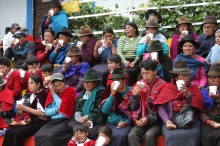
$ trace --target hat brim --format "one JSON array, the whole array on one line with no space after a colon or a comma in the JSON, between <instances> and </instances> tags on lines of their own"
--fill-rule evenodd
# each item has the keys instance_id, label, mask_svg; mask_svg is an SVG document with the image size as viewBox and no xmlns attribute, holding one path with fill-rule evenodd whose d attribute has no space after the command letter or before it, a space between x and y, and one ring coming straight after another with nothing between
<instances>
[{"instance_id":1,"label":"hat brim","mask_svg":"<svg viewBox=\"0 0 220 146\"><path fill-rule=\"evenodd\" d=\"M200 46L200 45L197 41L189 40L186 40L179 42L179 45L178 43L179 47L183 47L184 43L187 42L191 42L196 48L197 50Z\"/></svg>"},{"instance_id":2,"label":"hat brim","mask_svg":"<svg viewBox=\"0 0 220 146\"><path fill-rule=\"evenodd\" d=\"M204 23L201 25L202 27L206 24L214 24L218 25L218 23L209 22L205 22L207 23Z\"/></svg>"},{"instance_id":3,"label":"hat brim","mask_svg":"<svg viewBox=\"0 0 220 146\"><path fill-rule=\"evenodd\" d=\"M220 75L220 74L216 73L208 73L207 76L219 77Z\"/></svg>"},{"instance_id":4,"label":"hat brim","mask_svg":"<svg viewBox=\"0 0 220 146\"><path fill-rule=\"evenodd\" d=\"M89 79L79 78L80 81L97 81L101 80L101 78L95 79Z\"/></svg>"},{"instance_id":5,"label":"hat brim","mask_svg":"<svg viewBox=\"0 0 220 146\"><path fill-rule=\"evenodd\" d=\"M174 71L170 70L169 72L173 74L189 74L193 73L193 70L186 71L182 72Z\"/></svg>"},{"instance_id":6,"label":"hat brim","mask_svg":"<svg viewBox=\"0 0 220 146\"><path fill-rule=\"evenodd\" d=\"M68 32L61 31L57 33L57 39L61 33L62 33L66 34L70 36L71 39L73 36L72 34Z\"/></svg>"},{"instance_id":7,"label":"hat brim","mask_svg":"<svg viewBox=\"0 0 220 146\"><path fill-rule=\"evenodd\" d=\"M88 35L93 34L92 32L90 33L83 34L79 34L76 36L81 37L79 36L84 36Z\"/></svg>"},{"instance_id":8,"label":"hat brim","mask_svg":"<svg viewBox=\"0 0 220 146\"><path fill-rule=\"evenodd\" d=\"M176 25L176 27L179 27L179 25L184 24L188 25L192 25L192 23L190 22L186 23L188 22L184 23L181 23Z\"/></svg>"},{"instance_id":9,"label":"hat brim","mask_svg":"<svg viewBox=\"0 0 220 146\"><path fill-rule=\"evenodd\" d=\"M158 23L161 23L163 21L162 16L156 11L151 9L149 10L145 13L145 19L148 20L149 19L149 15L153 13L157 15L158 17Z\"/></svg>"},{"instance_id":10,"label":"hat brim","mask_svg":"<svg viewBox=\"0 0 220 146\"><path fill-rule=\"evenodd\" d=\"M155 52L163 51L163 48L156 50L150 50L149 48L148 52L150 52L148 53Z\"/></svg>"},{"instance_id":11,"label":"hat brim","mask_svg":"<svg viewBox=\"0 0 220 146\"><path fill-rule=\"evenodd\" d=\"M63 81L65 79L63 78L64 79L58 78L53 78L53 79L49 81L53 82L55 80Z\"/></svg>"},{"instance_id":12,"label":"hat brim","mask_svg":"<svg viewBox=\"0 0 220 146\"><path fill-rule=\"evenodd\" d=\"M0 86L2 86L6 84L7 82L7 80L3 79L3 83L0 84Z\"/></svg>"},{"instance_id":13,"label":"hat brim","mask_svg":"<svg viewBox=\"0 0 220 146\"><path fill-rule=\"evenodd\" d=\"M83 54L81 53L77 54L68 54L66 55L70 57L73 56L81 56Z\"/></svg>"}]
</instances>

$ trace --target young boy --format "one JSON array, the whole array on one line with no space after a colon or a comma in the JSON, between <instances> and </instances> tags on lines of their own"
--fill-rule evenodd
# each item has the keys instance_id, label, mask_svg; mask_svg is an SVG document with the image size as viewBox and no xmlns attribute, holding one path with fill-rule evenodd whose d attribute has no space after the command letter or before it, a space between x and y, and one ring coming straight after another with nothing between
<instances>
[{"instance_id":1,"label":"young boy","mask_svg":"<svg viewBox=\"0 0 220 146\"><path fill-rule=\"evenodd\" d=\"M103 126L99 128L98 133L99 131L99 136L97 140L96 139L96 143L95 146L104 146L109 144L111 140L112 136L112 129L108 126Z\"/></svg>"},{"instance_id":2,"label":"young boy","mask_svg":"<svg viewBox=\"0 0 220 146\"><path fill-rule=\"evenodd\" d=\"M88 133L89 129L86 125L82 123L77 123L79 124L74 125L73 130L74 135L70 141L69 140L68 146L93 146L95 145L95 141L93 140L88 139Z\"/></svg>"},{"instance_id":3,"label":"young boy","mask_svg":"<svg viewBox=\"0 0 220 146\"><path fill-rule=\"evenodd\" d=\"M41 71L38 67L39 62L37 58L35 56L31 56L33 57L27 59L26 61L27 67L28 65L28 69L25 73L24 78L22 78L22 88L25 89L26 89L26 95L24 95L28 98L31 94L31 92L29 90L28 85L28 81L31 75L36 74L42 77L42 79L43 79Z\"/></svg>"},{"instance_id":4,"label":"young boy","mask_svg":"<svg viewBox=\"0 0 220 146\"><path fill-rule=\"evenodd\" d=\"M206 58L207 59L205 59L208 64L213 64L215 63L220 64L220 56L219 58L220 52L220 29L218 29L215 33L215 39L216 43L211 49L211 50Z\"/></svg>"},{"instance_id":5,"label":"young boy","mask_svg":"<svg viewBox=\"0 0 220 146\"><path fill-rule=\"evenodd\" d=\"M112 77L112 73L115 68L117 68L121 67L122 63L121 61L121 57L117 54L113 54L111 55L107 58L107 62L109 71L104 73L102 77L103 81L102 79L102 84L105 88L106 87L112 83L112 80L107 80L110 79Z\"/></svg>"},{"instance_id":6,"label":"young boy","mask_svg":"<svg viewBox=\"0 0 220 146\"><path fill-rule=\"evenodd\" d=\"M14 126L21 125L26 125L30 123L31 121L30 115L28 113L21 110L18 110L18 112L14 118L12 118L12 123L10 124Z\"/></svg>"},{"instance_id":7,"label":"young boy","mask_svg":"<svg viewBox=\"0 0 220 146\"><path fill-rule=\"evenodd\" d=\"M44 84L45 88L49 88L47 86L49 85L50 81L50 77L53 73L53 66L49 63L45 63L47 64L42 65L41 69L42 75L44 79L43 82L44 80Z\"/></svg>"}]
</instances>

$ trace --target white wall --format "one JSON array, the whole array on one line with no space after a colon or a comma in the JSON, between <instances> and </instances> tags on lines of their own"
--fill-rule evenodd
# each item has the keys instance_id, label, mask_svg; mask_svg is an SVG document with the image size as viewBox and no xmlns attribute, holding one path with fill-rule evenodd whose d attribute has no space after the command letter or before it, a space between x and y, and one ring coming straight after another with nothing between
<instances>
[{"instance_id":1,"label":"white wall","mask_svg":"<svg viewBox=\"0 0 220 146\"><path fill-rule=\"evenodd\" d=\"M17 23L21 26L26 26L26 22L27 0L0 0L0 21L0 39L2 39L4 35L5 26L6 27L11 26L11 24L16 22Z\"/></svg>"}]
</instances>

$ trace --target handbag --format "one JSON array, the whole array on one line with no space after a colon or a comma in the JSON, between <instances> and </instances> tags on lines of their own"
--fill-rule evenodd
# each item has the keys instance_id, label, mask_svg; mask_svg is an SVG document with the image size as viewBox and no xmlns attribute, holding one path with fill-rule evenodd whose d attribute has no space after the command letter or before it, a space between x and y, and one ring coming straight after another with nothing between
<instances>
[{"instance_id":1,"label":"handbag","mask_svg":"<svg viewBox=\"0 0 220 146\"><path fill-rule=\"evenodd\" d=\"M172 121L177 127L177 128L182 129L187 129L192 127L194 123L193 114L193 110L190 105L191 104L185 104L179 113L175 116L174 117Z\"/></svg>"}]
</instances>

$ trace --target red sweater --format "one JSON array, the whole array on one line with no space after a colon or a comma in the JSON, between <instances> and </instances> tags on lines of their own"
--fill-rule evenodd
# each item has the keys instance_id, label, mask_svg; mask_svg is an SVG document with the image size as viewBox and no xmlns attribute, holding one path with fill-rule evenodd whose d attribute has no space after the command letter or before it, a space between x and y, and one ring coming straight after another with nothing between
<instances>
[{"instance_id":1,"label":"red sweater","mask_svg":"<svg viewBox=\"0 0 220 146\"><path fill-rule=\"evenodd\" d=\"M5 75L3 76L5 80L6 79L7 80L6 87L12 91L13 93L13 95L15 99L19 99L21 95L22 90L21 83L20 73L17 71L16 70L12 71L12 72L7 78Z\"/></svg>"},{"instance_id":2,"label":"red sweater","mask_svg":"<svg viewBox=\"0 0 220 146\"><path fill-rule=\"evenodd\" d=\"M26 71L25 74L25 76L23 80L22 81L22 88L25 89L26 89L26 94L31 94L31 93L28 87L28 81L32 74L30 72ZM37 76L38 74L44 81L44 77L43 79L41 71L39 68L36 72Z\"/></svg>"},{"instance_id":3,"label":"red sweater","mask_svg":"<svg viewBox=\"0 0 220 146\"><path fill-rule=\"evenodd\" d=\"M93 140L88 139L83 143L84 146L95 146L95 141ZM71 139L68 144L68 146L77 146L78 144L75 143L75 141ZM81 144L82 144L82 143Z\"/></svg>"},{"instance_id":4,"label":"red sweater","mask_svg":"<svg viewBox=\"0 0 220 146\"><path fill-rule=\"evenodd\" d=\"M52 49L50 52L46 53L45 50L45 46L40 42L42 41L38 40L36 42L37 53L36 51L36 56L38 59L41 65L42 67L42 65L47 63L51 63L50 58L49 60L49 56L52 51Z\"/></svg>"}]
</instances>

